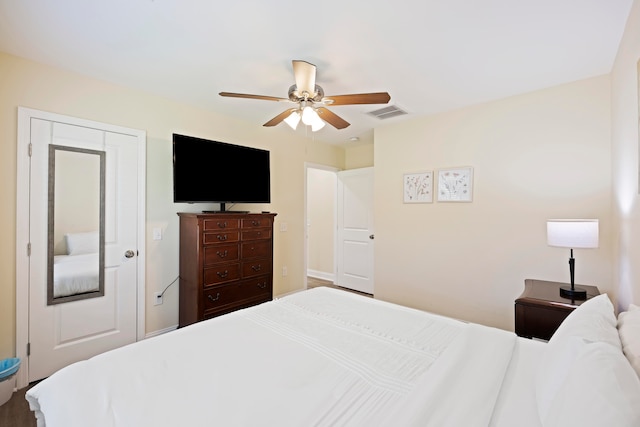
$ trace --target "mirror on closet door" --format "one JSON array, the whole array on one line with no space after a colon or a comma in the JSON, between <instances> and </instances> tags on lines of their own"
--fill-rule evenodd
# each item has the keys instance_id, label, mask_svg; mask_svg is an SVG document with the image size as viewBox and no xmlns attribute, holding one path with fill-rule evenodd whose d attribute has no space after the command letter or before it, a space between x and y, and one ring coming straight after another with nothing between
<instances>
[{"instance_id":1,"label":"mirror on closet door","mask_svg":"<svg viewBox=\"0 0 640 427\"><path fill-rule=\"evenodd\" d=\"M105 186L105 152L58 145L49 145L48 231L48 261L47 304L50 305L89 298L104 296Z\"/></svg>"}]
</instances>

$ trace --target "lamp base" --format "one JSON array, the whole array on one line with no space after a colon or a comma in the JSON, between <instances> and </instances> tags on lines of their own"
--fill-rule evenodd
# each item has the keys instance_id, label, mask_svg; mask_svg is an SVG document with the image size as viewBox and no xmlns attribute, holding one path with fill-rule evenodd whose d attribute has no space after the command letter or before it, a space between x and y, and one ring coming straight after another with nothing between
<instances>
[{"instance_id":1,"label":"lamp base","mask_svg":"<svg viewBox=\"0 0 640 427\"><path fill-rule=\"evenodd\" d=\"M576 300L587 300L587 291L581 288L577 288L572 289L568 286L561 286L560 289L560 297Z\"/></svg>"}]
</instances>

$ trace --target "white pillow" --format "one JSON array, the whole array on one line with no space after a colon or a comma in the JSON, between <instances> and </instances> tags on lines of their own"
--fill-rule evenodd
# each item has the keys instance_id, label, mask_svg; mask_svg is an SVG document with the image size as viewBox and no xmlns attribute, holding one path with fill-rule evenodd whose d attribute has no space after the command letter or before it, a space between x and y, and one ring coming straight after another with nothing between
<instances>
[{"instance_id":1,"label":"white pillow","mask_svg":"<svg viewBox=\"0 0 640 427\"><path fill-rule=\"evenodd\" d=\"M97 231L94 232L74 233L65 234L65 238L67 247L67 255L77 255L93 253L98 253L99 249L99 235Z\"/></svg>"},{"instance_id":2,"label":"white pillow","mask_svg":"<svg viewBox=\"0 0 640 427\"><path fill-rule=\"evenodd\" d=\"M617 321L614 312L613 305L606 294L602 294L586 301L572 312L563 322L551 338L541 359L536 376L536 401L540 420L545 420L554 400L570 374L571 368L575 361L590 343L604 343L610 346L622 354L622 349L616 326Z\"/></svg>"},{"instance_id":3,"label":"white pillow","mask_svg":"<svg viewBox=\"0 0 640 427\"><path fill-rule=\"evenodd\" d=\"M582 347L576 359L567 368L566 378L551 403L545 418L541 418L543 427L586 426L636 427L640 425L640 381L619 349L606 343L591 343Z\"/></svg>"},{"instance_id":4,"label":"white pillow","mask_svg":"<svg viewBox=\"0 0 640 427\"><path fill-rule=\"evenodd\" d=\"M618 317L618 323L617 325L620 339L624 353L637 374L640 378L640 307L632 304L629 307L628 311L620 313Z\"/></svg>"}]
</instances>

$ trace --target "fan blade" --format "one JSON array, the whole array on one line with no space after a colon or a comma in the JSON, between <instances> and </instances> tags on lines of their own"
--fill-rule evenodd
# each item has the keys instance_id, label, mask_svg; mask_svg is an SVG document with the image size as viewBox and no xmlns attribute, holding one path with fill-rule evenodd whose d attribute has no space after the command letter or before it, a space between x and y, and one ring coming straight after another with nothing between
<instances>
[{"instance_id":1,"label":"fan blade","mask_svg":"<svg viewBox=\"0 0 640 427\"><path fill-rule=\"evenodd\" d=\"M346 121L331 111L323 107L321 107L316 110L320 117L322 119L337 129L343 129L349 126L351 124Z\"/></svg>"},{"instance_id":2,"label":"fan blade","mask_svg":"<svg viewBox=\"0 0 640 427\"><path fill-rule=\"evenodd\" d=\"M313 97L315 93L316 77L316 66L305 61L297 60L293 60L292 62L297 91L301 96L304 92L308 93L309 98Z\"/></svg>"},{"instance_id":3,"label":"fan blade","mask_svg":"<svg viewBox=\"0 0 640 427\"><path fill-rule=\"evenodd\" d=\"M263 126L268 127L276 126L277 125L287 118L292 112L296 111L296 108L290 108L281 113L269 121L264 124Z\"/></svg>"},{"instance_id":4,"label":"fan blade","mask_svg":"<svg viewBox=\"0 0 640 427\"><path fill-rule=\"evenodd\" d=\"M268 96L259 95L245 94L237 93L223 92L218 93L220 96L229 97L242 98L255 99L273 101L283 101L290 102L289 98L283 98Z\"/></svg>"},{"instance_id":5,"label":"fan blade","mask_svg":"<svg viewBox=\"0 0 640 427\"><path fill-rule=\"evenodd\" d=\"M391 96L386 92L380 92L376 93L352 94L343 95L329 96L323 97L323 102L328 100L327 105L341 105L364 104L385 104L389 102Z\"/></svg>"}]
</instances>

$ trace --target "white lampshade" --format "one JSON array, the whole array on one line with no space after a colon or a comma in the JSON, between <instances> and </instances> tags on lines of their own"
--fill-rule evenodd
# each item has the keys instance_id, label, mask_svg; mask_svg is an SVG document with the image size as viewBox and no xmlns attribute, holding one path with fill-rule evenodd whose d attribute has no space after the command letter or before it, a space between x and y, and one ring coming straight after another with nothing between
<instances>
[{"instance_id":1,"label":"white lampshade","mask_svg":"<svg viewBox=\"0 0 640 427\"><path fill-rule=\"evenodd\" d=\"M319 117L313 108L309 106L305 106L302 111L302 122L306 125L312 125L315 120L319 119Z\"/></svg>"},{"instance_id":2,"label":"white lampshade","mask_svg":"<svg viewBox=\"0 0 640 427\"><path fill-rule=\"evenodd\" d=\"M547 241L549 246L571 248L597 248L599 244L599 219L552 219L547 221Z\"/></svg>"},{"instance_id":3,"label":"white lampshade","mask_svg":"<svg viewBox=\"0 0 640 427\"><path fill-rule=\"evenodd\" d=\"M316 116L316 120L315 118L312 124L311 123L312 132L315 132L321 129L325 126L325 122L317 115Z\"/></svg>"},{"instance_id":4,"label":"white lampshade","mask_svg":"<svg viewBox=\"0 0 640 427\"><path fill-rule=\"evenodd\" d=\"M300 121L300 114L298 111L294 111L283 121L286 123L294 130L295 130L297 126Z\"/></svg>"}]
</instances>

